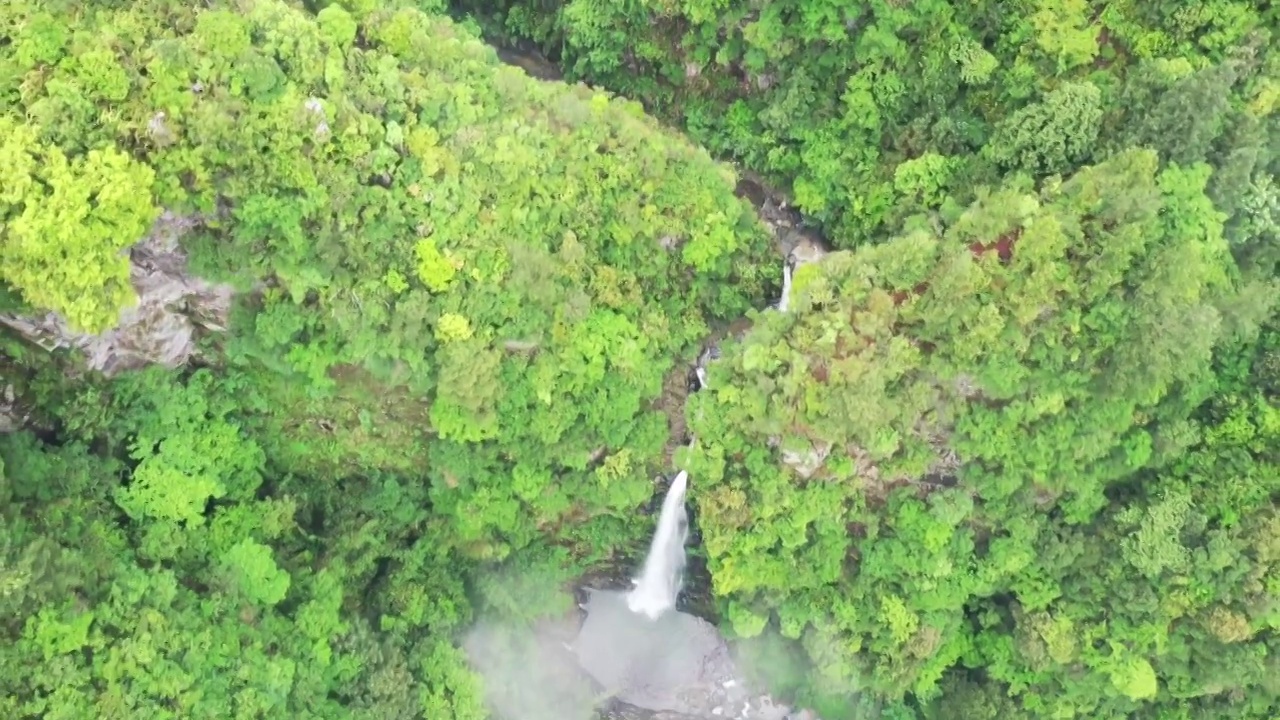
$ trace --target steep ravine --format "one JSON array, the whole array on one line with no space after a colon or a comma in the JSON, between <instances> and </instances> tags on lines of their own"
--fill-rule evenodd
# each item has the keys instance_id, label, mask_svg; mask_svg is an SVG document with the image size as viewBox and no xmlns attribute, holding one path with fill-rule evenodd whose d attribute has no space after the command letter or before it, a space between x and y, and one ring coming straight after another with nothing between
<instances>
[{"instance_id":1,"label":"steep ravine","mask_svg":"<svg viewBox=\"0 0 1280 720\"><path fill-rule=\"evenodd\" d=\"M151 233L130 250L131 274L139 299L138 305L123 312L118 326L99 335L75 331L57 314L0 316L0 322L31 342L49 350L69 349L83 354L83 368L110 375L155 364L176 368L198 358L198 341L204 334L224 332L233 296L232 288L191 275L179 239L200 221L165 213L155 224ZM678 609L688 625L679 635L703 638L698 650L711 664L685 692L704 698L688 708L701 707L705 712L694 714L647 709L609 698L598 707L597 718L616 720L696 720L700 718L801 718L810 716L791 713L764 694L750 692L734 664L729 646L719 637L707 568L697 552L697 517L692 518L691 557ZM738 193L749 200L775 236L781 258L793 254L802 262L814 260L824 252L819 238L800 228L800 218L759 182L748 177L739 184ZM570 687L587 688L595 684L582 672L564 640L577 636L586 617L585 609L551 622L557 630L537 640L547 661ZM692 363L675 367L660 404L671 422L671 449L690 442L684 427L684 402L696 386ZM638 558L580 579L574 588L582 607L590 604L594 590L626 590ZM11 384L0 385L0 432L12 431L28 423ZM748 328L749 321L724 322L703 342L703 351ZM596 698L608 698L611 690L594 686ZM664 481L655 487L659 499L666 489Z\"/></svg>"},{"instance_id":2,"label":"steep ravine","mask_svg":"<svg viewBox=\"0 0 1280 720\"><path fill-rule=\"evenodd\" d=\"M83 357L81 368L110 376L150 365L178 367L199 359L199 340L204 336L225 331L235 291L228 285L211 282L192 274L179 240L201 224L201 219L164 212L149 234L129 249L131 279L139 298L136 305L122 312L117 326L99 334L77 331L55 312L36 315L0 314L0 323L31 343L49 350L73 350ZM714 630L715 615L708 571L696 552L698 537L695 516L691 541L694 548L678 610L691 626L683 632L706 637L706 656L720 658L718 667L704 672L707 687L693 691L704 696L702 715L646 709L615 700L607 700L598 708L598 718L613 720L695 720L699 718L812 718L806 711L794 713L773 704L767 695L748 693L731 660L729 648ZM826 252L822 237L806 227L800 214L788 206L784 196L750 173L744 173L737 187L737 195L749 201L775 238L780 260L792 257L800 264L818 259ZM658 405L669 417L672 449L689 442L684 423L684 404L689 392L696 388L692 365L684 364L674 369ZM563 672L579 675L578 681L590 682L564 653L570 650L562 641L578 634L587 613L577 612L557 621L546 650L548 657L569 663ZM620 590L629 587L631 567L618 566L580 579L576 588L582 607L591 603L592 590ZM500 48L497 53L503 61L521 67L531 76L546 80L559 78L558 70L536 53ZM0 432L12 431L26 425L21 396L15 396L13 385L0 384ZM751 325L745 318L721 324L703 341L701 355L729 337L742 333ZM609 691L599 687L597 697L608 697Z\"/></svg>"}]
</instances>

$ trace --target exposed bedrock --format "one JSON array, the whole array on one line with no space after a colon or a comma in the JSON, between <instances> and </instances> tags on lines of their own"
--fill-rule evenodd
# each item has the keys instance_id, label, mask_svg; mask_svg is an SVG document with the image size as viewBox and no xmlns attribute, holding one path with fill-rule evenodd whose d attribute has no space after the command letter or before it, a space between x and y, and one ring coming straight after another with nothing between
<instances>
[{"instance_id":1,"label":"exposed bedrock","mask_svg":"<svg viewBox=\"0 0 1280 720\"><path fill-rule=\"evenodd\" d=\"M61 315L51 312L38 315L0 314L0 322L34 343L50 350L72 348L82 351L87 368L110 375L154 364L172 367L183 365L195 354L197 340L201 332L217 332L225 329L233 294L231 286L209 282L189 273L186 253L178 246L181 236L201 224L199 219L166 212L154 224L150 233L129 249L131 281L137 294L137 303L121 311L119 321L114 328L98 334L82 332L71 327Z\"/></svg>"}]
</instances>

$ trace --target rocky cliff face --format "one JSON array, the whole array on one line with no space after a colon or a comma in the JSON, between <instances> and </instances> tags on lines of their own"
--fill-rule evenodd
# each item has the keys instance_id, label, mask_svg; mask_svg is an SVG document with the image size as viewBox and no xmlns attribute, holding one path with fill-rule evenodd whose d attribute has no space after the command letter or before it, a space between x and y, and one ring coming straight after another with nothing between
<instances>
[{"instance_id":1,"label":"rocky cliff face","mask_svg":"<svg viewBox=\"0 0 1280 720\"><path fill-rule=\"evenodd\" d=\"M180 216L166 212L156 222L149 234L130 249L131 279L138 297L137 304L122 311L117 326L101 334L85 333L70 327L57 312L36 316L0 314L0 322L35 343L50 350L72 348L82 351L88 368L109 375L153 364L175 367L186 363L196 353L196 341L202 332L217 332L225 329L233 292L230 286L212 283L189 274L186 255L179 246L180 238L201 224L201 218Z\"/></svg>"}]
</instances>

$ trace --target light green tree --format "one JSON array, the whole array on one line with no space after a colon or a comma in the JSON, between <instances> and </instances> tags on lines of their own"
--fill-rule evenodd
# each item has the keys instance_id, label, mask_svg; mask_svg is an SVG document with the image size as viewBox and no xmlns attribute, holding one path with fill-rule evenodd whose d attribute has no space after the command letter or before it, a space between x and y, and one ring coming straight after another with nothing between
<instances>
[{"instance_id":1,"label":"light green tree","mask_svg":"<svg viewBox=\"0 0 1280 720\"><path fill-rule=\"evenodd\" d=\"M82 156L68 158L59 148L41 142L34 127L17 123L10 117L0 115L0 165L6 168L0 183L0 280L18 289L30 305L60 312L76 327L95 332L114 325L120 309L134 300L125 248L143 238L158 213L150 197L154 174L151 169L113 148L92 150Z\"/></svg>"}]
</instances>

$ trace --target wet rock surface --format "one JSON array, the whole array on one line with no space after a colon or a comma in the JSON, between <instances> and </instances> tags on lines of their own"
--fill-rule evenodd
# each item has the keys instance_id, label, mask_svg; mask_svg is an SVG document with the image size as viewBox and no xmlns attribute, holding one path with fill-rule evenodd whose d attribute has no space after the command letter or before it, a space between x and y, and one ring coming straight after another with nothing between
<instances>
[{"instance_id":1,"label":"wet rock surface","mask_svg":"<svg viewBox=\"0 0 1280 720\"><path fill-rule=\"evenodd\" d=\"M503 63L521 68L531 77L547 81L556 81L563 80L563 74L560 68L543 55L531 42L525 42L503 45L491 45L499 58Z\"/></svg>"},{"instance_id":2,"label":"wet rock surface","mask_svg":"<svg viewBox=\"0 0 1280 720\"><path fill-rule=\"evenodd\" d=\"M786 260L791 260L797 266L818 260L830 250L828 244L820 232L808 223L800 211L791 206L785 194L769 185L765 179L753 172L742 170L736 190L737 195L751 203L762 223L768 227L774 236L780 256Z\"/></svg>"},{"instance_id":3,"label":"wet rock surface","mask_svg":"<svg viewBox=\"0 0 1280 720\"><path fill-rule=\"evenodd\" d=\"M734 662L730 647L712 623L685 612L671 611L654 620L628 610L624 592L589 591L585 619L571 647L579 664L613 702L602 709L601 717L635 720L684 720L713 718L767 720L789 720L798 716L766 694L751 691Z\"/></svg>"},{"instance_id":4,"label":"wet rock surface","mask_svg":"<svg viewBox=\"0 0 1280 720\"><path fill-rule=\"evenodd\" d=\"M723 698L716 697L720 684L733 681L734 673L727 647L713 626L694 616L681 612L668 612L653 620L629 610L623 594L615 591L591 592L586 609L586 619L573 646L579 663L606 691L623 702L655 711L669 711L689 715L708 714Z\"/></svg>"},{"instance_id":5,"label":"wet rock surface","mask_svg":"<svg viewBox=\"0 0 1280 720\"><path fill-rule=\"evenodd\" d=\"M231 286L212 283L188 273L186 253L179 247L180 237L200 225L200 219L166 212L155 223L150 234L130 248L131 280L138 297L137 304L123 310L116 327L99 334L84 333L71 327L57 312L34 316L0 314L0 322L36 344L49 350L72 348L82 351L88 368L110 375L152 364L176 367L185 363L196 353L196 342L201 332L217 332L225 329L233 293Z\"/></svg>"},{"instance_id":6,"label":"wet rock surface","mask_svg":"<svg viewBox=\"0 0 1280 720\"><path fill-rule=\"evenodd\" d=\"M14 388L11 384L0 387L0 433L7 433L15 431L24 426L26 418L17 405Z\"/></svg>"},{"instance_id":7,"label":"wet rock surface","mask_svg":"<svg viewBox=\"0 0 1280 720\"><path fill-rule=\"evenodd\" d=\"M634 563L627 561L598 568L568 587L577 602L566 612L530 623L518 621L511 625L498 618L481 619L462 643L473 669L483 677L487 704L497 720L818 720L804 710L792 711L745 680L746 662L708 619L715 615L703 605L710 588L710 577L696 572L688 574L676 609L654 620L628 610L626 599Z\"/></svg>"}]
</instances>

